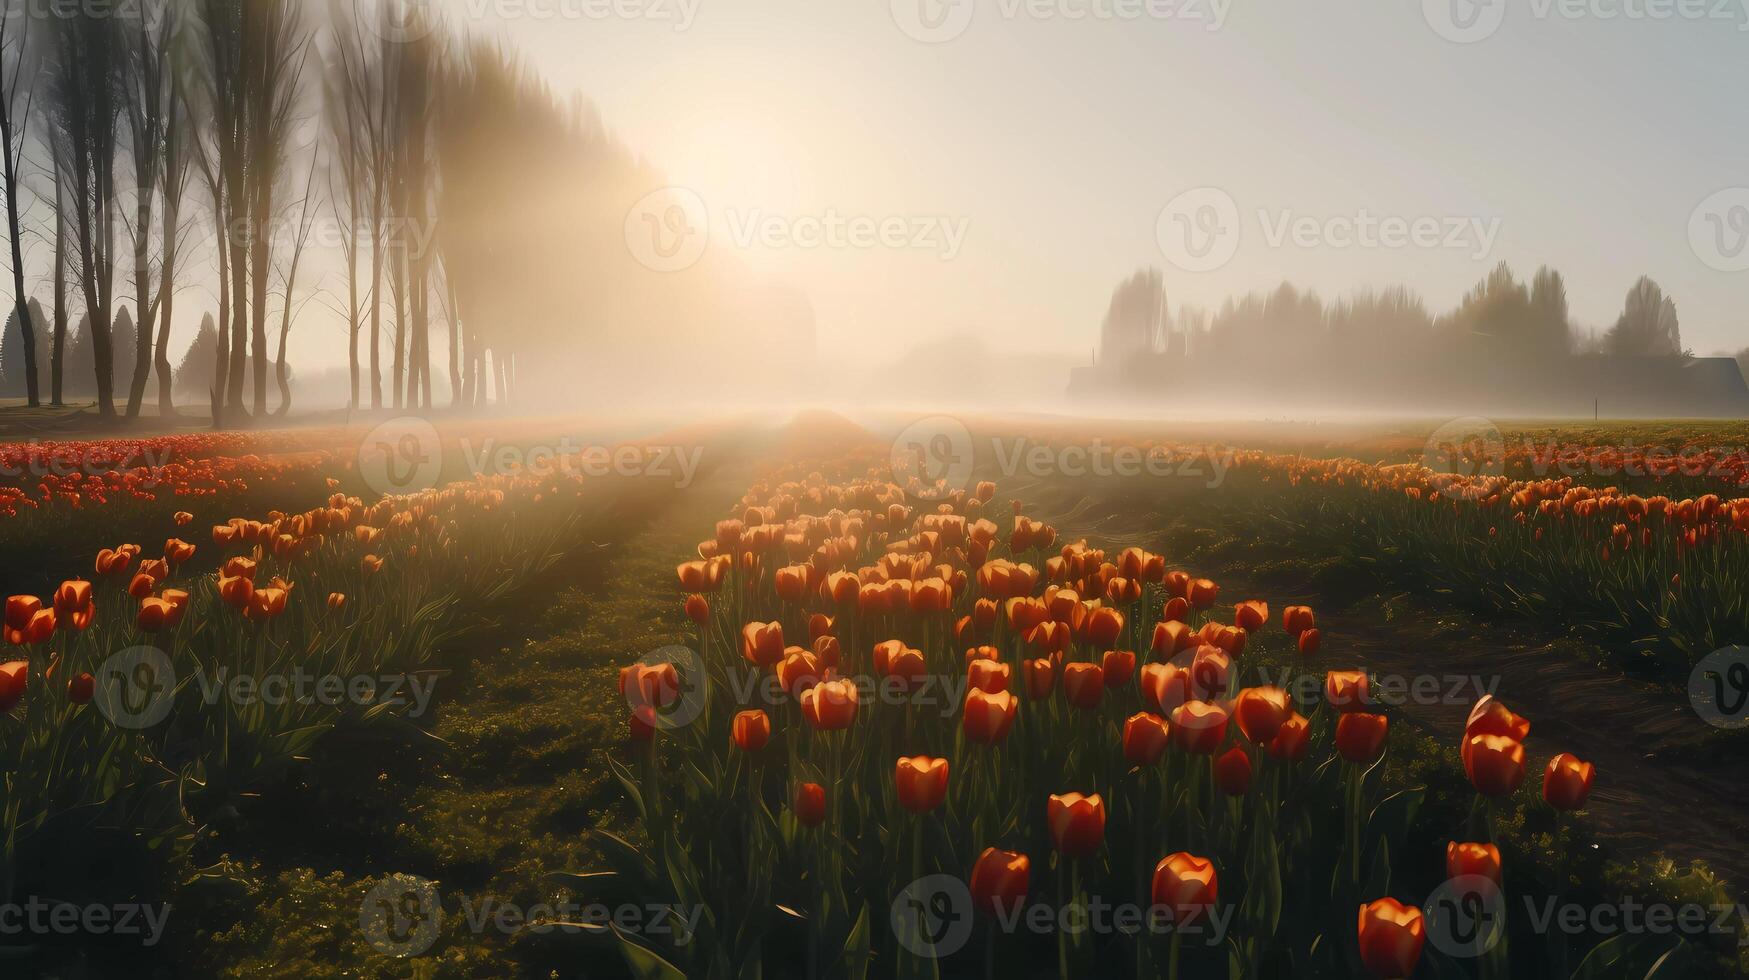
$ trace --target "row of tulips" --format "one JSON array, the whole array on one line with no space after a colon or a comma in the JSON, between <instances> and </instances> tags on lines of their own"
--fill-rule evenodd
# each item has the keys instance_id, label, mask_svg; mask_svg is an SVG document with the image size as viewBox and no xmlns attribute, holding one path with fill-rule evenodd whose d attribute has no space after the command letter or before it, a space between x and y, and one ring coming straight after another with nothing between
<instances>
[{"instance_id":1,"label":"row of tulips","mask_svg":"<svg viewBox=\"0 0 1749 980\"><path fill-rule=\"evenodd\" d=\"M429 659L461 627L461 603L486 604L541 573L583 511L581 478L514 473L371 502L337 492L311 510L231 520L211 528L209 540L195 544L190 511L168 516L161 551L126 542L97 553L88 576L66 581L49 596L9 596L0 666L0 901L13 892L21 853L58 844L39 836L53 829L77 839L79 821L119 822L155 846L183 841L207 816L268 780L338 724L394 722L415 706L407 691L435 683ZM197 552L217 570L192 572Z\"/></svg>"},{"instance_id":2,"label":"row of tulips","mask_svg":"<svg viewBox=\"0 0 1749 980\"><path fill-rule=\"evenodd\" d=\"M1294 549L1329 555L1353 555L1394 583L1417 582L1465 594L1507 612L1535 620L1592 624L1598 638L1631 668L1683 680L1701 657L1749 638L1749 608L1736 599L1749 579L1749 496L1723 497L1715 493L1678 499L1586 485L1574 477L1529 480L1440 472L1415 463L1375 464L1344 458L1318 458L1247 450L1236 453L1220 498L1225 504L1252 500L1292 534ZM1152 450L1171 456L1200 450L1152 443Z\"/></svg>"},{"instance_id":3,"label":"row of tulips","mask_svg":"<svg viewBox=\"0 0 1749 980\"><path fill-rule=\"evenodd\" d=\"M976 971L979 960L940 895L964 893L982 933L985 976L1054 955L1058 975L1290 974L1412 976L1423 966L1427 923L1400 884L1438 873L1506 885L1493 817L1518 807L1583 808L1592 768L1566 754L1549 764L1540 801L1521 793L1529 725L1492 698L1477 705L1459 752L1477 801L1469 821L1435 842L1413 832L1426 789L1386 790L1390 717L1373 704L1365 672L1327 670L1319 697L1298 683L1326 653L1313 609L1290 605L1277 621L1260 599L1220 605L1218 584L1168 567L1162 557L1133 547L1112 556L1082 540L1059 546L1054 529L1019 513L1002 536L991 483L935 501L884 480L862 455L823 467L780 469L754 487L677 574L701 652L652 656L622 670L619 689L629 704L629 751L612 764L650 839L642 850L611 834L596 835L610 870L569 879L598 897L631 896L698 916L699 934L680 942L619 931L620 949L639 976L752 977L763 967L808 976L923 976ZM1080 912L1129 904L1154 926L1139 930L1031 929L1023 906ZM1271 654L1293 665L1284 686L1240 683ZM1426 969L1487 972L1496 960L1443 957Z\"/></svg>"}]
</instances>

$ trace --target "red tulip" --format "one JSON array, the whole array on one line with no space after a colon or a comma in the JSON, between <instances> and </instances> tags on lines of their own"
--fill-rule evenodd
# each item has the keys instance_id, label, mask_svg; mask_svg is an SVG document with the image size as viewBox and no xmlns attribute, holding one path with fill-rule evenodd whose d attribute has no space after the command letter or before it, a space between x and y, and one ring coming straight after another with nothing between
<instances>
[{"instance_id":1,"label":"red tulip","mask_svg":"<svg viewBox=\"0 0 1749 980\"><path fill-rule=\"evenodd\" d=\"M1342 715L1337 726L1335 740L1338 751L1347 760L1357 763L1367 763L1376 759L1382 750L1388 733L1388 718L1384 715L1355 712Z\"/></svg>"},{"instance_id":2,"label":"red tulip","mask_svg":"<svg viewBox=\"0 0 1749 980\"><path fill-rule=\"evenodd\" d=\"M1192 926L1211 913L1218 900L1218 876L1211 861L1179 851L1158 862L1152 879L1151 898L1154 905L1169 911L1175 924L1180 928Z\"/></svg>"},{"instance_id":3,"label":"red tulip","mask_svg":"<svg viewBox=\"0 0 1749 980\"><path fill-rule=\"evenodd\" d=\"M1101 702L1105 688L1103 670L1099 665L1082 662L1074 662L1063 666L1063 686L1066 697L1072 705L1085 710L1095 710Z\"/></svg>"},{"instance_id":4,"label":"red tulip","mask_svg":"<svg viewBox=\"0 0 1749 980\"><path fill-rule=\"evenodd\" d=\"M1041 700L1050 696L1055 684L1055 671L1051 660L1047 659L1023 660L1028 697L1033 700Z\"/></svg>"},{"instance_id":5,"label":"red tulip","mask_svg":"<svg viewBox=\"0 0 1749 980\"><path fill-rule=\"evenodd\" d=\"M771 733L771 724L769 716L762 710L751 710L738 713L732 721L732 742L744 752L757 752L768 743Z\"/></svg>"},{"instance_id":6,"label":"red tulip","mask_svg":"<svg viewBox=\"0 0 1749 980\"><path fill-rule=\"evenodd\" d=\"M1252 764L1248 755L1242 746L1236 745L1216 760L1214 768L1215 781L1219 788L1229 796L1243 796L1250 786L1252 775Z\"/></svg>"},{"instance_id":7,"label":"red tulip","mask_svg":"<svg viewBox=\"0 0 1749 980\"><path fill-rule=\"evenodd\" d=\"M1009 688L1010 668L1008 664L993 660L981 660L973 660L967 667L969 687L994 694L1005 691Z\"/></svg>"},{"instance_id":8,"label":"red tulip","mask_svg":"<svg viewBox=\"0 0 1749 980\"><path fill-rule=\"evenodd\" d=\"M1308 628L1297 635L1297 647L1299 654L1307 658L1316 656L1321 646L1321 631L1316 628Z\"/></svg>"},{"instance_id":9,"label":"red tulip","mask_svg":"<svg viewBox=\"0 0 1749 980\"><path fill-rule=\"evenodd\" d=\"M1086 622L1086 642L1097 648L1113 646L1124 630L1125 619L1121 612L1113 608L1103 606L1094 609L1088 614Z\"/></svg>"},{"instance_id":10,"label":"red tulip","mask_svg":"<svg viewBox=\"0 0 1749 980\"><path fill-rule=\"evenodd\" d=\"M1287 693L1283 689L1272 687L1247 688L1240 692L1236 701L1234 712L1239 729L1246 739L1257 745L1263 745L1272 741L1291 715L1292 711Z\"/></svg>"},{"instance_id":11,"label":"red tulip","mask_svg":"<svg viewBox=\"0 0 1749 980\"><path fill-rule=\"evenodd\" d=\"M1181 750L1197 755L1213 755L1224 739L1229 716L1221 705L1202 701L1188 701L1174 710L1171 715L1171 732L1174 742Z\"/></svg>"},{"instance_id":12,"label":"red tulip","mask_svg":"<svg viewBox=\"0 0 1749 980\"><path fill-rule=\"evenodd\" d=\"M687 617L696 624L703 625L709 621L711 609L708 601L702 594L695 594L688 597L684 606Z\"/></svg>"},{"instance_id":13,"label":"red tulip","mask_svg":"<svg viewBox=\"0 0 1749 980\"><path fill-rule=\"evenodd\" d=\"M1591 790L1595 769L1593 765L1582 761L1570 753L1563 753L1551 759L1546 769L1543 787L1544 800L1557 810L1573 810L1583 808Z\"/></svg>"},{"instance_id":14,"label":"red tulip","mask_svg":"<svg viewBox=\"0 0 1749 980\"><path fill-rule=\"evenodd\" d=\"M70 680L68 684L68 697L70 702L74 704L88 704L94 696L95 684L95 677L88 672L83 672Z\"/></svg>"},{"instance_id":15,"label":"red tulip","mask_svg":"<svg viewBox=\"0 0 1749 980\"><path fill-rule=\"evenodd\" d=\"M1164 715L1191 699L1191 676L1189 668L1166 664L1154 663L1143 666L1140 683L1144 703L1156 712Z\"/></svg>"},{"instance_id":16,"label":"red tulip","mask_svg":"<svg viewBox=\"0 0 1749 980\"><path fill-rule=\"evenodd\" d=\"M758 666L769 666L781 661L786 648L781 624L777 622L766 623L752 622L742 627L742 654L747 661Z\"/></svg>"},{"instance_id":17,"label":"red tulip","mask_svg":"<svg viewBox=\"0 0 1749 980\"><path fill-rule=\"evenodd\" d=\"M974 688L968 690L963 711L963 726L967 739L982 744L993 744L1006 738L1017 715L1018 701L1011 692L1003 691L993 693Z\"/></svg>"},{"instance_id":18,"label":"red tulip","mask_svg":"<svg viewBox=\"0 0 1749 980\"><path fill-rule=\"evenodd\" d=\"M1466 738L1463 756L1466 774L1478 792L1491 797L1503 797L1515 792L1525 777L1525 753L1522 743L1501 735L1476 734Z\"/></svg>"},{"instance_id":19,"label":"red tulip","mask_svg":"<svg viewBox=\"0 0 1749 980\"><path fill-rule=\"evenodd\" d=\"M1448 843L1446 853L1446 866L1448 878L1481 877L1492 881L1497 888L1503 882L1500 850L1495 845L1484 843L1461 843L1453 841Z\"/></svg>"},{"instance_id":20,"label":"red tulip","mask_svg":"<svg viewBox=\"0 0 1749 980\"><path fill-rule=\"evenodd\" d=\"M1358 919L1358 943L1362 961L1373 975L1380 978L1407 978L1413 975L1419 962L1425 938L1425 928L1421 910L1387 897L1360 907Z\"/></svg>"},{"instance_id":21,"label":"red tulip","mask_svg":"<svg viewBox=\"0 0 1749 980\"><path fill-rule=\"evenodd\" d=\"M825 788L818 783L802 783L797 786L793 807L798 822L804 826L816 826L824 821L826 813Z\"/></svg>"},{"instance_id":22,"label":"red tulip","mask_svg":"<svg viewBox=\"0 0 1749 980\"><path fill-rule=\"evenodd\" d=\"M896 765L895 776L899 803L913 813L927 813L939 807L945 799L948 785L948 763L946 759L919 756L899 758Z\"/></svg>"},{"instance_id":23,"label":"red tulip","mask_svg":"<svg viewBox=\"0 0 1749 980\"><path fill-rule=\"evenodd\" d=\"M1370 683L1368 675L1363 671L1332 671L1327 673L1325 689L1327 702L1340 713L1363 712L1370 704Z\"/></svg>"},{"instance_id":24,"label":"red tulip","mask_svg":"<svg viewBox=\"0 0 1749 980\"><path fill-rule=\"evenodd\" d=\"M1017 910L1024 901L1029 890L1030 860L1025 854L998 850L992 847L982 852L974 864L968 883L975 907L996 917Z\"/></svg>"},{"instance_id":25,"label":"red tulip","mask_svg":"<svg viewBox=\"0 0 1749 980\"><path fill-rule=\"evenodd\" d=\"M1132 716L1125 722L1122 734L1122 742L1125 758L1134 765L1149 765L1158 760L1168 744L1170 733L1169 727L1165 720L1155 715L1143 712Z\"/></svg>"},{"instance_id":26,"label":"red tulip","mask_svg":"<svg viewBox=\"0 0 1749 980\"><path fill-rule=\"evenodd\" d=\"M0 714L8 713L23 698L28 685L29 661L15 661L0 665Z\"/></svg>"},{"instance_id":27,"label":"red tulip","mask_svg":"<svg viewBox=\"0 0 1749 980\"><path fill-rule=\"evenodd\" d=\"M1270 742L1268 750L1272 757L1284 761L1296 762L1304 758L1310 747L1310 730L1308 720L1295 711L1282 726L1275 738Z\"/></svg>"},{"instance_id":28,"label":"red tulip","mask_svg":"<svg viewBox=\"0 0 1749 980\"><path fill-rule=\"evenodd\" d=\"M1312 608L1307 606L1287 606L1283 614L1283 627L1286 632L1297 637L1315 626L1315 617Z\"/></svg>"},{"instance_id":29,"label":"red tulip","mask_svg":"<svg viewBox=\"0 0 1749 980\"><path fill-rule=\"evenodd\" d=\"M1109 688L1116 689L1128 685L1134 677L1136 658L1134 652L1113 650L1104 654L1101 667L1105 685Z\"/></svg>"},{"instance_id":30,"label":"red tulip","mask_svg":"<svg viewBox=\"0 0 1749 980\"><path fill-rule=\"evenodd\" d=\"M1102 844L1106 820L1105 806L1099 794L1085 795L1072 791L1071 793L1050 796L1047 805L1047 821L1057 850L1067 857L1081 857L1092 853Z\"/></svg>"},{"instance_id":31,"label":"red tulip","mask_svg":"<svg viewBox=\"0 0 1749 980\"><path fill-rule=\"evenodd\" d=\"M847 680L829 680L813 685L801 694L802 711L806 721L817 731L846 730L854 723L859 703L859 693L853 683Z\"/></svg>"},{"instance_id":32,"label":"red tulip","mask_svg":"<svg viewBox=\"0 0 1749 980\"><path fill-rule=\"evenodd\" d=\"M1234 626L1249 632L1254 632L1267 622L1269 617L1269 611L1267 603L1261 600L1248 600L1235 605Z\"/></svg>"}]
</instances>

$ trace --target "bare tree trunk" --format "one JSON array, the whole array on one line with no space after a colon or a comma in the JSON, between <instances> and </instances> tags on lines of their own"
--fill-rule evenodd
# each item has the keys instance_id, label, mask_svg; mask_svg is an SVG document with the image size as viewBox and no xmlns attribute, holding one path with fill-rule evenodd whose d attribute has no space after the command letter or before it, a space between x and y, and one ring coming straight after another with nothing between
<instances>
[{"instance_id":1,"label":"bare tree trunk","mask_svg":"<svg viewBox=\"0 0 1749 980\"><path fill-rule=\"evenodd\" d=\"M36 327L29 313L24 278L20 217L18 157L22 149L22 138L15 141L15 129L19 138L23 136L23 128L28 125L30 108L27 100L23 115L15 120L15 99L27 56L25 45L28 37L21 37L17 43L11 74L0 91L0 152L3 156L7 219L12 265L16 314L20 326L25 366L28 406L35 408L41 404L38 368ZM0 55L12 46L6 40L7 25L0 25ZM9 9L4 14L5 21L13 21L16 12Z\"/></svg>"},{"instance_id":2,"label":"bare tree trunk","mask_svg":"<svg viewBox=\"0 0 1749 980\"><path fill-rule=\"evenodd\" d=\"M445 281L449 301L448 305L449 347L449 376L451 391L451 404L460 405L463 401L463 385L461 375L461 349L460 311L455 287L452 279L446 272Z\"/></svg>"},{"instance_id":3,"label":"bare tree trunk","mask_svg":"<svg viewBox=\"0 0 1749 980\"><path fill-rule=\"evenodd\" d=\"M57 153L55 158L56 216L56 231L54 265L54 334L51 352L51 403L57 407L63 406L63 373L66 337L69 320L67 278L67 242L61 170Z\"/></svg>"}]
</instances>

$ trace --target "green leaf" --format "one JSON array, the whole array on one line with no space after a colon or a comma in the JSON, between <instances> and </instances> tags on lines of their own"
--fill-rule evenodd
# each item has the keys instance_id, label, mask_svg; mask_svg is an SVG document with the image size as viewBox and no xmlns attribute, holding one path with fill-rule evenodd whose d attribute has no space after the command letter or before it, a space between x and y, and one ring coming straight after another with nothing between
<instances>
[{"instance_id":1,"label":"green leaf","mask_svg":"<svg viewBox=\"0 0 1749 980\"><path fill-rule=\"evenodd\" d=\"M686 974L655 952L635 942L624 932L615 927L613 931L620 941L620 951L629 970L637 980L686 980Z\"/></svg>"}]
</instances>

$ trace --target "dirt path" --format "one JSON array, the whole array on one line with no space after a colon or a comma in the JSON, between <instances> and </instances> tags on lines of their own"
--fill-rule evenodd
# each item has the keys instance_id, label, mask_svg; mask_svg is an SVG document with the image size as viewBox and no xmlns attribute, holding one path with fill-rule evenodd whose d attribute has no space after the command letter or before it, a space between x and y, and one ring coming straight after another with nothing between
<instances>
[{"instance_id":1,"label":"dirt path","mask_svg":"<svg viewBox=\"0 0 1749 980\"><path fill-rule=\"evenodd\" d=\"M1328 667L1358 667L1405 679L1431 675L1441 679L1439 696L1405 705L1403 715L1455 751L1478 684L1533 720L1527 783L1537 793L1543 764L1555 753L1571 750L1599 767L1588 815L1604 841L1625 858L1647 858L1660 851L1680 865L1702 859L1739 891L1749 876L1749 855L1740 844L1749 837L1749 782L1740 755L1744 741L1723 736L1694 713L1685 694L1596 665L1603 659L1598 648L1522 622L1485 620L1435 596L1405 594L1371 584L1359 591L1322 588L1331 578L1313 557L1260 561L1258 542L1247 534L1266 535L1180 495L1167 500L1145 480L1091 487L1086 480L1047 479L1005 486L1030 503L1028 514L1053 522L1063 539L1146 546L1221 582L1224 598L1265 597L1276 610L1288 602L1314 605L1325 637L1321 662ZM1461 679L1463 697L1447 695Z\"/></svg>"}]
</instances>

